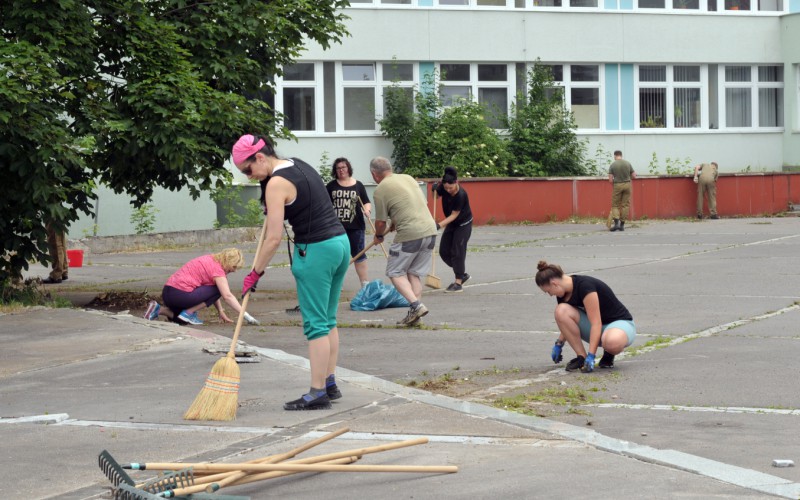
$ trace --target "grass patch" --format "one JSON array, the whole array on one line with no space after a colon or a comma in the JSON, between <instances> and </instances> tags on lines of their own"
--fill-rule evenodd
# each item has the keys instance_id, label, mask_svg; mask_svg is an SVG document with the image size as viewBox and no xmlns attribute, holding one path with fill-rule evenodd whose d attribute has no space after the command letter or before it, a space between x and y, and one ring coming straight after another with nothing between
<instances>
[{"instance_id":1,"label":"grass patch","mask_svg":"<svg viewBox=\"0 0 800 500\"><path fill-rule=\"evenodd\" d=\"M459 382L459 379L449 372L435 378L421 381L412 380L406 383L405 385L433 392L442 391ZM423 372L425 375L427 372Z\"/></svg>"},{"instance_id":2,"label":"grass patch","mask_svg":"<svg viewBox=\"0 0 800 500\"><path fill-rule=\"evenodd\" d=\"M72 303L66 298L52 294L44 289L40 278L29 278L23 282L14 284L9 280L0 283L0 312L7 313L19 311L27 307L37 306L41 306L57 308L67 308L72 307Z\"/></svg>"},{"instance_id":3,"label":"grass patch","mask_svg":"<svg viewBox=\"0 0 800 500\"><path fill-rule=\"evenodd\" d=\"M491 368L474 372L472 376L493 376L505 374L514 374L518 373L522 370L517 367L513 367L509 369L505 370L498 368L495 364Z\"/></svg>"},{"instance_id":4,"label":"grass patch","mask_svg":"<svg viewBox=\"0 0 800 500\"><path fill-rule=\"evenodd\" d=\"M659 336L651 340L640 346L630 348L625 350L626 356L631 357L646 352L671 346L676 340L674 337L663 336Z\"/></svg>"},{"instance_id":5,"label":"grass patch","mask_svg":"<svg viewBox=\"0 0 800 500\"><path fill-rule=\"evenodd\" d=\"M568 406L567 412L575 414L588 415L588 411L575 407L583 405L596 404L606 401L596 397L596 393L606 389L595 387L586 388L578 386L557 386L559 387L546 388L533 393L520 394L509 397L500 398L490 403L495 407L528 415L542 416L541 405Z\"/></svg>"}]
</instances>

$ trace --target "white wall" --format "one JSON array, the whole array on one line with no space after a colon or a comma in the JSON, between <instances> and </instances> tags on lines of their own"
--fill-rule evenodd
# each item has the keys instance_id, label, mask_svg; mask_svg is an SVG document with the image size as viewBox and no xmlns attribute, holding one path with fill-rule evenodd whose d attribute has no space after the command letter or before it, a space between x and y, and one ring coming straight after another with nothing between
<instances>
[{"instance_id":1,"label":"white wall","mask_svg":"<svg viewBox=\"0 0 800 500\"><path fill-rule=\"evenodd\" d=\"M156 188L150 205L157 207L159 211L155 214L154 233L175 231L211 229L216 219L216 205L209 197L207 193L203 193L197 200L192 200L187 189L176 192ZM135 225L129 221L133 210L128 196L116 194L106 187L101 187L96 190L100 202L95 202L96 220L84 215L69 227L68 238L77 239L89 236L109 236L135 234ZM97 227L95 232L95 222Z\"/></svg>"},{"instance_id":2,"label":"white wall","mask_svg":"<svg viewBox=\"0 0 800 500\"><path fill-rule=\"evenodd\" d=\"M537 57L550 62L653 63L659 62L716 63L739 62L750 64L781 61L781 18L777 16L732 16L716 14L654 14L625 11L569 12L465 11L413 9L397 10L381 9L347 9L351 20L346 23L351 36L325 50L317 44L311 44L301 57L306 60L388 61L395 57L401 61L474 61L533 62Z\"/></svg>"}]
</instances>

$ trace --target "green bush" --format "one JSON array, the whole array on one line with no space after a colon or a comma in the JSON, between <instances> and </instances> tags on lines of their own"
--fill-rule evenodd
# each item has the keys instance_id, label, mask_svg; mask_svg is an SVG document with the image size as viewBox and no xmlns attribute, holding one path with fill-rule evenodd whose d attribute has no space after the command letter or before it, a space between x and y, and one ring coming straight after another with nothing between
<instances>
[{"instance_id":1,"label":"green bush","mask_svg":"<svg viewBox=\"0 0 800 500\"><path fill-rule=\"evenodd\" d=\"M490 177L507 175L510 156L506 148L506 143L486 121L490 111L481 105L467 100L460 100L447 107L441 99L435 74L424 77L422 86L409 93L406 88L391 86L386 93L386 116L379 122L383 133L393 141L394 151L392 156L395 170L417 177L439 177L446 166L454 166L462 177Z\"/></svg>"},{"instance_id":2,"label":"green bush","mask_svg":"<svg viewBox=\"0 0 800 500\"><path fill-rule=\"evenodd\" d=\"M587 141L579 139L575 133L576 126L573 115L565 106L563 96L563 89L555 85L550 68L537 62L528 74L528 82L527 95L518 95L516 103L512 108L511 117L506 121L509 134L509 150L513 164L509 176L569 176L586 175L588 171L584 159Z\"/></svg>"},{"instance_id":3,"label":"green bush","mask_svg":"<svg viewBox=\"0 0 800 500\"><path fill-rule=\"evenodd\" d=\"M139 235L153 232L155 225L156 215L160 210L149 204L143 204L141 207L134 209L130 216L130 221L134 226L135 234Z\"/></svg>"}]
</instances>

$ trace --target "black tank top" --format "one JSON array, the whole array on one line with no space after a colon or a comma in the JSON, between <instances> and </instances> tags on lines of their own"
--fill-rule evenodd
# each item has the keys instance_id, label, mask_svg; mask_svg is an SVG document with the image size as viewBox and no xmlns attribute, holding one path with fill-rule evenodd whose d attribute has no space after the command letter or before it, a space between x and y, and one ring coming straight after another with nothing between
<instances>
[{"instance_id":1,"label":"black tank top","mask_svg":"<svg viewBox=\"0 0 800 500\"><path fill-rule=\"evenodd\" d=\"M283 177L293 184L297 191L297 197L291 205L285 206L284 218L291 224L294 234L295 243L304 244L324 241L338 235L345 234L345 230L334 212L325 184L315 169L300 159L292 158L294 166L282 168L273 173L273 177Z\"/></svg>"}]
</instances>

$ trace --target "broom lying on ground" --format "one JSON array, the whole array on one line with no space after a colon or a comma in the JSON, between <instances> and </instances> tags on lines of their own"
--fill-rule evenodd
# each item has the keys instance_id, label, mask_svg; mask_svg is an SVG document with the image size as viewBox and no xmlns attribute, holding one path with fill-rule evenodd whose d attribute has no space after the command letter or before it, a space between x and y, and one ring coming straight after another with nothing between
<instances>
[{"instance_id":1,"label":"broom lying on ground","mask_svg":"<svg viewBox=\"0 0 800 500\"><path fill-rule=\"evenodd\" d=\"M227 421L235 419L238 405L238 393L240 381L240 369L235 359L235 351L250 295L249 289L243 298L230 348L226 356L218 360L213 366L202 389L182 418L186 420L204 420ZM258 256L267 227L267 219L265 218L257 246L253 267Z\"/></svg>"}]
</instances>

